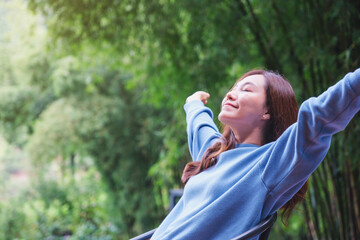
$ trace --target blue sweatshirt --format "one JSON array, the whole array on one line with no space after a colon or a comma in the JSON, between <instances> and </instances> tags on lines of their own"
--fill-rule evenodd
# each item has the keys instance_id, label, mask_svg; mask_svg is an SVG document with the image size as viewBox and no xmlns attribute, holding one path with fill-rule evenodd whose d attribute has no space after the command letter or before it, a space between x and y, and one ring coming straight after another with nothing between
<instances>
[{"instance_id":1,"label":"blue sweatshirt","mask_svg":"<svg viewBox=\"0 0 360 240\"><path fill-rule=\"evenodd\" d=\"M289 127L276 141L260 146L249 144L237 144L235 148L220 154L216 165L190 178L184 189L184 194L175 207L164 220L151 239L172 240L178 239L187 240L225 240L230 239L248 230L269 215L275 212L285 204L298 191L324 158L329 148L332 135L344 129L349 122L360 109L360 68L354 72L348 74L340 81L318 97L310 98L302 104L299 110L298 121ZM194 161L200 161L204 152L221 136L213 120L213 113L200 101L192 101L184 105L186 113L189 150Z\"/></svg>"}]
</instances>

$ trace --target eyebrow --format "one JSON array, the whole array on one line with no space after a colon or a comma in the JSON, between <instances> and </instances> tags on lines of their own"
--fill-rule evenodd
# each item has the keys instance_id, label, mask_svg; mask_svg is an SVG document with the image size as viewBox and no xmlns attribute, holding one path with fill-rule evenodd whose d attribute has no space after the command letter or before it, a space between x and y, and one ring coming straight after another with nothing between
<instances>
[{"instance_id":1,"label":"eyebrow","mask_svg":"<svg viewBox=\"0 0 360 240\"><path fill-rule=\"evenodd\" d=\"M246 82L241 85L240 86L241 82L242 81L238 82L237 84L234 84L236 85L232 88L243 87L247 85L250 85L256 87L257 88L259 87L255 84L251 82Z\"/></svg>"}]
</instances>

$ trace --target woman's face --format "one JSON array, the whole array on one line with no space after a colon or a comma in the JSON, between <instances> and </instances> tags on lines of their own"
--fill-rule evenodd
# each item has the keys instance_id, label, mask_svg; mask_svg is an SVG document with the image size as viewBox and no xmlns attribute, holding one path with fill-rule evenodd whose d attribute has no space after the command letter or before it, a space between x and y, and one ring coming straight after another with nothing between
<instances>
[{"instance_id":1,"label":"woman's face","mask_svg":"<svg viewBox=\"0 0 360 240\"><path fill-rule=\"evenodd\" d=\"M221 112L217 118L224 124L230 126L233 130L241 128L252 127L263 127L264 119L267 119L271 116L267 113L266 100L266 83L265 79L263 75L251 75L236 83L234 87L228 92L222 102Z\"/></svg>"}]
</instances>

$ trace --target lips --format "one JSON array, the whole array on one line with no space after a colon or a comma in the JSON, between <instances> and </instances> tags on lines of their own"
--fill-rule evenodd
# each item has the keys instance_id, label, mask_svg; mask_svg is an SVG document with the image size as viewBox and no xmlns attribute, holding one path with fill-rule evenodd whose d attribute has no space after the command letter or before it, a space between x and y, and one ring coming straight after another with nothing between
<instances>
[{"instance_id":1,"label":"lips","mask_svg":"<svg viewBox=\"0 0 360 240\"><path fill-rule=\"evenodd\" d=\"M225 102L227 103L224 103L223 107L228 106L235 108L236 108L238 107L229 102Z\"/></svg>"}]
</instances>

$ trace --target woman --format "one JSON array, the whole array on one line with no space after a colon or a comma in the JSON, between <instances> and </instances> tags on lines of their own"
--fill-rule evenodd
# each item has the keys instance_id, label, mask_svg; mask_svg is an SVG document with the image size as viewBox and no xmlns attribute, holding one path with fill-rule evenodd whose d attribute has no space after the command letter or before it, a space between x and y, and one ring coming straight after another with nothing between
<instances>
[{"instance_id":1,"label":"woman","mask_svg":"<svg viewBox=\"0 0 360 240\"><path fill-rule=\"evenodd\" d=\"M186 183L183 196L153 235L152 239L222 239L230 239L249 229L269 215L283 207L284 219L288 218L293 208L305 195L308 178L324 158L329 148L332 135L344 129L351 119L360 110L360 69L348 74L340 81L317 98L311 98L304 102L298 110L294 93L289 83L280 75L269 71L259 70L250 71L240 78L224 98L218 118L225 125L221 135L212 119L212 111L204 106L211 95L201 91L195 93L188 98L184 107L186 112L188 140L190 152L194 162L187 164L184 171L182 181Z\"/></svg>"}]
</instances>

